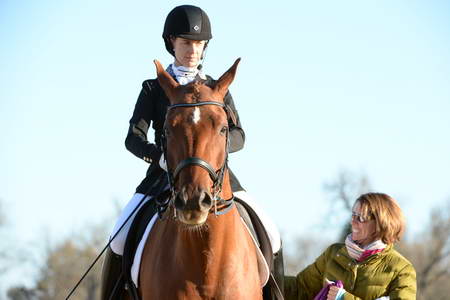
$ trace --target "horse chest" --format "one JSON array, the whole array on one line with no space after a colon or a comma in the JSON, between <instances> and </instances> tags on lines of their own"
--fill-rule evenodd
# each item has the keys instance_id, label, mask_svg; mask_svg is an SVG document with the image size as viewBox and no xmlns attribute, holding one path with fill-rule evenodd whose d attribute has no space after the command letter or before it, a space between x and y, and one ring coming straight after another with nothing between
<instances>
[{"instance_id":1,"label":"horse chest","mask_svg":"<svg viewBox=\"0 0 450 300\"><path fill-rule=\"evenodd\" d=\"M249 254L250 249L245 248L222 250L196 248L192 245L199 245L199 241L179 241L167 247L154 247L152 253L149 257L149 262L143 264L148 266L153 265L153 274L141 273L141 279L145 276L146 286L142 291L143 299L147 300L160 299L232 299L243 300L262 299L262 292L260 287L259 277L250 274L258 274L258 268L254 256ZM217 249L222 249L224 245L217 245ZM178 251L180 246L183 246L183 251ZM185 247L191 243L190 247Z\"/></svg>"}]
</instances>

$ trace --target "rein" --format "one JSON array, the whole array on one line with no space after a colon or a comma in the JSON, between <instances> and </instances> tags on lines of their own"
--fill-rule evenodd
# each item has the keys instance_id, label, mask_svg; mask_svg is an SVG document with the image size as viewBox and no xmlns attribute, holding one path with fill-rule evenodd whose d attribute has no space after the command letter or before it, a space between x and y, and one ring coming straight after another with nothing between
<instances>
[{"instance_id":1,"label":"rein","mask_svg":"<svg viewBox=\"0 0 450 300\"><path fill-rule=\"evenodd\" d=\"M172 172L167 161L166 160L169 186L171 196L165 202L157 202L159 218L162 218L162 214L166 211L167 207L174 201L176 193L175 186L175 181L182 170L189 166L198 166L207 171L213 183L212 189L213 193L214 209L214 214L217 216L222 215L228 212L234 204L234 196L229 199L224 199L220 197L220 192L222 191L223 179L228 160L229 131L227 130L226 136L225 159L220 169L216 170L206 161L198 157L189 157L179 162L174 171ZM176 108L197 107L207 105L214 105L222 107L229 116L229 112L226 105L220 102L212 101L204 101L206 102L176 104L168 106L167 113L171 110ZM161 138L162 142L163 154L166 159L167 157L167 141L164 131ZM217 208L218 205L224 205L225 207L219 210ZM175 217L176 215L176 209L175 211Z\"/></svg>"}]
</instances>

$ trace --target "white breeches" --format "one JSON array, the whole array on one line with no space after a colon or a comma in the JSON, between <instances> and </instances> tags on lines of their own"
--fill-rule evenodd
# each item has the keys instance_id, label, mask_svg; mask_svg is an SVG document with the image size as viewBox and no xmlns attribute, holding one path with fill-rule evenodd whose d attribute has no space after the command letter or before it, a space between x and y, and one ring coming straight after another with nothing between
<instances>
[{"instance_id":1,"label":"white breeches","mask_svg":"<svg viewBox=\"0 0 450 300\"><path fill-rule=\"evenodd\" d=\"M235 196L241 199L249 205L254 210L261 220L269 236L272 246L273 251L274 253L278 252L281 247L281 238L277 227L265 212L261 209L250 195L244 191L239 191L234 193ZM136 214L140 208L134 212L134 213L110 244L112 251L119 255L123 255L127 235ZM113 237L128 217L139 204L143 198L145 194L136 193L122 211L114 227L111 237ZM148 196L145 199L140 205L141 206L152 198Z\"/></svg>"},{"instance_id":2,"label":"white breeches","mask_svg":"<svg viewBox=\"0 0 450 300\"><path fill-rule=\"evenodd\" d=\"M110 246L113 252L119 255L123 255L126 238L135 217L140 208L134 212L132 217L130 218L111 243ZM110 237L111 238L114 236L128 217L139 204L143 198L145 194L135 193L131 199L122 211L115 225L112 233ZM153 197L147 196L144 200L140 205L141 206Z\"/></svg>"}]
</instances>

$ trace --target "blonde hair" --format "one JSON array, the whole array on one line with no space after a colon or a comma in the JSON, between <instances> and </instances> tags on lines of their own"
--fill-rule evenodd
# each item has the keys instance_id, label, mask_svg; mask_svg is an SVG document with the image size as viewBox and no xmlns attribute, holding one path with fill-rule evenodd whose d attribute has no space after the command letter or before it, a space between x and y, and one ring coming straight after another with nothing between
<instances>
[{"instance_id":1,"label":"blonde hair","mask_svg":"<svg viewBox=\"0 0 450 300\"><path fill-rule=\"evenodd\" d=\"M372 217L376 223L376 227L374 235L375 239L381 239L384 244L391 244L400 240L405 228L405 221L404 216L399 206L395 200L387 194L381 193L367 193L362 195L354 202L360 204L360 211L362 216Z\"/></svg>"}]
</instances>

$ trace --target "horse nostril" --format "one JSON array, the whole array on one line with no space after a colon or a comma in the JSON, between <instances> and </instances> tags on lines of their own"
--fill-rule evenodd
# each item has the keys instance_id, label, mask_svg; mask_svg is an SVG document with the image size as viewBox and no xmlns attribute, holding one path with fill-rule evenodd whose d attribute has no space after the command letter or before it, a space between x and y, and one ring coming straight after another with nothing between
<instances>
[{"instance_id":1,"label":"horse nostril","mask_svg":"<svg viewBox=\"0 0 450 300\"><path fill-rule=\"evenodd\" d=\"M175 198L174 205L175 203L175 208L179 209L183 209L186 205L187 201L186 202L186 197L185 193L177 193L177 194Z\"/></svg>"},{"instance_id":2,"label":"horse nostril","mask_svg":"<svg viewBox=\"0 0 450 300\"><path fill-rule=\"evenodd\" d=\"M204 191L203 190L201 197L200 195L199 201L200 207L204 208L209 210L211 208L212 204L212 198L210 194L208 192Z\"/></svg>"}]
</instances>

